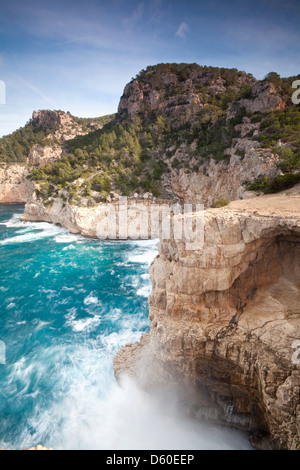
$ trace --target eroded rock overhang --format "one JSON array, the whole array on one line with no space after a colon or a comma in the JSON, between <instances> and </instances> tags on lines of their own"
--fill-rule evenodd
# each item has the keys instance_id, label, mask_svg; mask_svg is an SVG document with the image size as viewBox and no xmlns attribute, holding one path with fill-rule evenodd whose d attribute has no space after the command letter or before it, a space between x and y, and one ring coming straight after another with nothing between
<instances>
[{"instance_id":1,"label":"eroded rock overhang","mask_svg":"<svg viewBox=\"0 0 300 470\"><path fill-rule=\"evenodd\" d=\"M150 268L153 289L149 299L150 307L151 330L139 343L128 345L119 352L114 361L115 372L118 379L124 373L131 375L144 385L153 387L167 383L183 385L188 408L192 415L206 418L270 435L273 447L295 449L300 445L300 366L295 360L294 347L300 339L300 199L298 194L290 193L284 195L264 197L249 201L237 201L225 209L205 211L205 242L201 250L187 251L185 240L162 240L159 245L159 255ZM185 393L188 385L191 393Z\"/></svg>"}]
</instances>

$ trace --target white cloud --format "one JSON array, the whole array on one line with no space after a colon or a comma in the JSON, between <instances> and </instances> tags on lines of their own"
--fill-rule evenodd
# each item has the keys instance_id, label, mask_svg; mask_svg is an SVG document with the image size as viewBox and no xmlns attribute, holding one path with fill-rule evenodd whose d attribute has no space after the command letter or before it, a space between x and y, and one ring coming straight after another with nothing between
<instances>
[{"instance_id":1,"label":"white cloud","mask_svg":"<svg viewBox=\"0 0 300 470\"><path fill-rule=\"evenodd\" d=\"M141 20L142 17L144 12L144 3L140 3L136 9L134 11L131 17L124 18L123 22L124 26L130 29L133 28L136 23Z\"/></svg>"},{"instance_id":2,"label":"white cloud","mask_svg":"<svg viewBox=\"0 0 300 470\"><path fill-rule=\"evenodd\" d=\"M185 39L187 34L189 30L189 27L187 23L186 22L182 22L179 26L176 32L176 36L177 36L182 39Z\"/></svg>"}]
</instances>

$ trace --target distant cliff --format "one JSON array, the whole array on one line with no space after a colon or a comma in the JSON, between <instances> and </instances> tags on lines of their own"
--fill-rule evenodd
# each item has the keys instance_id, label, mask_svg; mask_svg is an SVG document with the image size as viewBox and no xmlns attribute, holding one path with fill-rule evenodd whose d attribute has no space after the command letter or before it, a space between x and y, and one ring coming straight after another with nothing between
<instances>
[{"instance_id":1,"label":"distant cliff","mask_svg":"<svg viewBox=\"0 0 300 470\"><path fill-rule=\"evenodd\" d=\"M214 67L203 67L196 64L162 64L144 69L127 85L121 98L117 115L92 121L79 119L61 112L42 111L34 114L31 124L35 137L42 133L44 141L32 144L25 159L30 166L28 177L36 189L24 214L39 221L43 213L48 218L53 206L69 207L69 212L75 211L74 207L93 208L103 203L116 201L120 195L142 200L146 197L150 200L162 199L184 203L203 203L207 208L221 200L233 200L253 196L247 189L254 184L261 190L260 183L286 174L287 186L291 180L288 174L295 173L300 165L299 144L296 137L300 127L300 112L291 102L292 85L293 77L281 79L271 74L263 81L256 81L252 75L232 69L222 69Z\"/></svg>"},{"instance_id":2,"label":"distant cliff","mask_svg":"<svg viewBox=\"0 0 300 470\"><path fill-rule=\"evenodd\" d=\"M233 200L250 196L248 189L251 185L283 175L297 172L300 167L300 150L297 138L300 128L300 111L291 101L293 77L282 79L276 74L269 74L264 81L258 81L250 74L233 69L200 66L196 64L161 64L144 69L126 86L120 101L117 115L87 120L77 118L61 111L34 111L32 119L24 128L0 140L0 162L27 164L29 178L34 186L36 198L28 197L32 217L35 203L42 204L49 209L58 198L66 205L91 208L114 199L115 194L143 199L145 194L150 194L150 199L159 198L191 203L203 203L207 208L221 199Z\"/></svg>"},{"instance_id":3,"label":"distant cliff","mask_svg":"<svg viewBox=\"0 0 300 470\"><path fill-rule=\"evenodd\" d=\"M24 128L19 129L9 136L0 139L0 202L26 202L33 196L34 186L27 178L34 169L55 162L59 159L66 153L65 144L68 141L80 135L85 135L103 126L96 120L88 120L75 118L68 113L57 111L43 110L41 111L34 111L31 119Z\"/></svg>"}]
</instances>

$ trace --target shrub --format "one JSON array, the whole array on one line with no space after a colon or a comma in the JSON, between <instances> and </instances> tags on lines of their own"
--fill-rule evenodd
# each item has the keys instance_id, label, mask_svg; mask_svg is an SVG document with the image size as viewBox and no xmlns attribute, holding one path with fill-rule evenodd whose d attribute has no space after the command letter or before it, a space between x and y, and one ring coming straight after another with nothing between
<instances>
[{"instance_id":1,"label":"shrub","mask_svg":"<svg viewBox=\"0 0 300 470\"><path fill-rule=\"evenodd\" d=\"M230 201L224 198L221 199L214 203L211 207L214 208L221 208L228 205L230 202Z\"/></svg>"},{"instance_id":2,"label":"shrub","mask_svg":"<svg viewBox=\"0 0 300 470\"><path fill-rule=\"evenodd\" d=\"M286 173L288 174L278 176L270 179L266 176L263 176L254 181L248 188L250 190L261 191L266 194L274 193L279 192L285 189L288 189L292 187L300 181L300 173L294 174L296 173Z\"/></svg>"}]
</instances>

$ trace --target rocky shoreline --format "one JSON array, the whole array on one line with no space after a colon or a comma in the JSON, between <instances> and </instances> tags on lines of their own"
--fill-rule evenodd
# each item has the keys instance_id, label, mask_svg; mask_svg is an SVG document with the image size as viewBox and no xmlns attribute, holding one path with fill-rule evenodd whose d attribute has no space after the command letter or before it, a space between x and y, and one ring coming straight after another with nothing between
<instances>
[{"instance_id":1,"label":"rocky shoreline","mask_svg":"<svg viewBox=\"0 0 300 470\"><path fill-rule=\"evenodd\" d=\"M203 204L206 210L204 216L204 246L190 250L187 238L161 238L158 255L150 269L153 290L149 298L151 329L138 343L125 346L116 356L114 362L115 375L119 381L123 374L128 374L148 389L170 385L183 392L182 399L190 416L243 428L253 432L252 442L257 448L300 449L300 365L295 359L294 345L300 342L300 185L277 195L257 197L246 189L257 179L284 176L281 167L290 151L290 142L276 137L275 144L264 134L266 114L284 111L289 101L275 85L264 80L259 82L244 73L236 74L231 88L219 69L217 77L211 68L200 68L183 75L169 72L175 68L158 67L160 78L153 81L154 68L150 67L126 86L118 108L118 124L143 121L157 130L142 158L155 166L151 169L145 162L139 177L151 170L148 183L158 179L160 192L142 185L139 178L125 192L116 183L112 164L110 168L109 187L102 198L102 189L92 189L93 177L104 175L99 147L99 166L91 167L91 173L57 181L45 173L35 180L28 177L34 170L57 161L69 152L66 141L88 134L90 130L66 112L45 110L33 113L32 123L48 134L43 146L35 143L18 164L2 163L0 167L0 203L19 202L26 203L22 221L47 222L63 226L70 232L93 238L105 238L112 225L119 222L125 212L118 202L122 194L128 194L131 206L139 204L146 216L157 202L154 193L167 200L167 204ZM128 239L128 227L135 227L135 238L156 238L159 232L150 224L143 224L133 212L125 221L125 232L117 231L116 238ZM89 169L89 154L84 146L73 151L86 156L74 159L79 169ZM158 127L172 125L171 137L182 127L177 139L170 139L163 145L164 132ZM216 103L228 90L236 96L229 106L226 101L216 110ZM116 210L116 219L107 219L105 205ZM221 200L232 203L222 209L210 209ZM124 175L135 166L128 160L124 160ZM219 139L223 146L207 151L207 147ZM249 92L240 94L245 84ZM180 216L184 222L190 216ZM173 221L180 217L172 214Z\"/></svg>"},{"instance_id":2,"label":"rocky shoreline","mask_svg":"<svg viewBox=\"0 0 300 470\"><path fill-rule=\"evenodd\" d=\"M138 343L126 345L114 358L115 375L119 381L123 374L131 375L142 387L150 389L168 385L182 391L182 402L190 416L252 431L252 443L256 448L271 449L300 449L300 365L293 362L293 344L300 339L300 269L300 189L299 185L283 193L232 202L226 208L205 210L204 219L204 247L190 251L185 240L160 240L159 254L149 270L153 287L149 300L151 329ZM99 222L98 208L82 208L75 206L64 206L59 201L50 210L37 201L31 214L31 204L27 204L23 220L38 220L61 224L71 232L94 238L98 237L96 227ZM37 216L36 207L42 210ZM145 207L152 204L147 200Z\"/></svg>"},{"instance_id":3,"label":"rocky shoreline","mask_svg":"<svg viewBox=\"0 0 300 470\"><path fill-rule=\"evenodd\" d=\"M296 187L284 194L260 197L246 201L235 201L225 209L209 210L205 213L205 243L202 250L188 251L184 241L162 240L159 245L159 255L152 264L150 272L153 289L149 299L150 307L151 331L138 343L126 345L115 357L114 366L116 377L120 380L123 374L128 374L146 388L159 387L170 383L184 390L183 397L190 415L244 428L254 433L253 442L258 448L300 449L300 364L293 362L293 346L300 337L300 269L300 188Z\"/></svg>"}]
</instances>

